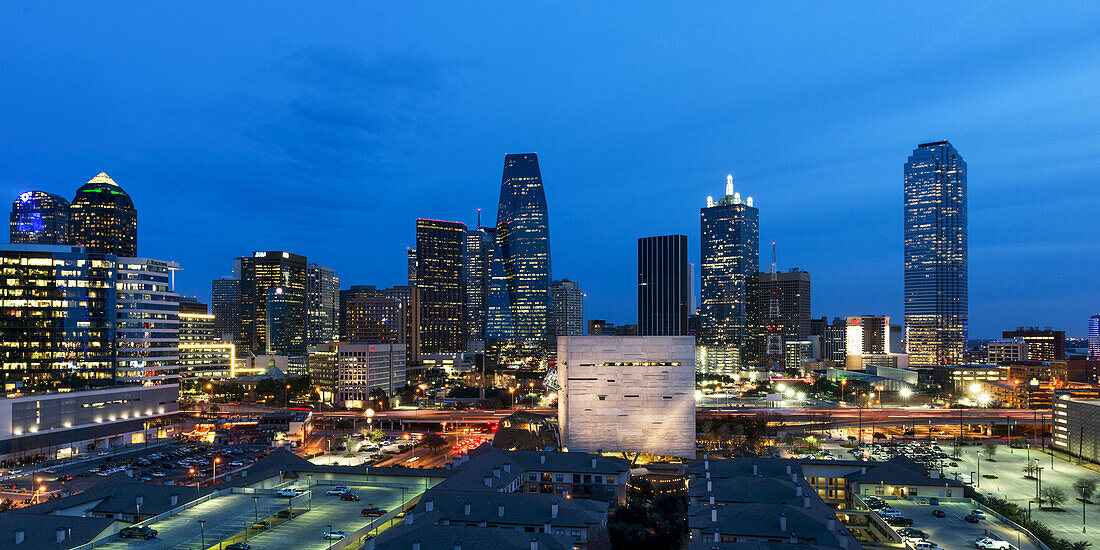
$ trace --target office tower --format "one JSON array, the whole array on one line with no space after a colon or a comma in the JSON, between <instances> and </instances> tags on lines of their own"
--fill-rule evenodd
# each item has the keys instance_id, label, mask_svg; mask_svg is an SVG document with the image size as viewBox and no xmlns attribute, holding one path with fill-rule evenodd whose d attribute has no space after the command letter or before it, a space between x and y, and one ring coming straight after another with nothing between
<instances>
[{"instance_id":1,"label":"office tower","mask_svg":"<svg viewBox=\"0 0 1100 550\"><path fill-rule=\"evenodd\" d=\"M336 388L337 370L337 354L338 342L331 342L310 347L308 351L308 371L310 382L316 389L322 403L333 405Z\"/></svg>"},{"instance_id":2,"label":"office tower","mask_svg":"<svg viewBox=\"0 0 1100 550\"><path fill-rule=\"evenodd\" d=\"M509 340L519 347L546 348L551 319L551 271L548 214L539 166L536 154L506 154L497 217L497 226L489 301L488 337Z\"/></svg>"},{"instance_id":3,"label":"office tower","mask_svg":"<svg viewBox=\"0 0 1100 550\"><path fill-rule=\"evenodd\" d=\"M7 391L39 392L65 388L112 385L114 377L114 346L117 314L115 256L88 252L69 246L11 244L0 246L0 263L5 274L0 280L0 336L4 345L0 347L0 380Z\"/></svg>"},{"instance_id":4,"label":"office tower","mask_svg":"<svg viewBox=\"0 0 1100 550\"><path fill-rule=\"evenodd\" d=\"M408 286L416 287L417 259L417 252L415 248L407 248L407 254Z\"/></svg>"},{"instance_id":5,"label":"office tower","mask_svg":"<svg viewBox=\"0 0 1100 550\"><path fill-rule=\"evenodd\" d=\"M396 343L402 344L406 343L406 332L405 305L401 299L394 297L380 297L349 298L345 307L347 318L345 322L345 331L339 339L344 342Z\"/></svg>"},{"instance_id":6,"label":"office tower","mask_svg":"<svg viewBox=\"0 0 1100 550\"><path fill-rule=\"evenodd\" d=\"M881 358L895 355L892 351L890 339L890 318L886 316L861 315L847 317L846 347L846 370L859 370L877 358ZM903 366L907 366L907 357Z\"/></svg>"},{"instance_id":7,"label":"office tower","mask_svg":"<svg viewBox=\"0 0 1100 550\"><path fill-rule=\"evenodd\" d=\"M583 307L584 294L577 283L568 279L552 282L552 308L554 336L579 336L584 334Z\"/></svg>"},{"instance_id":8,"label":"office tower","mask_svg":"<svg viewBox=\"0 0 1100 550\"><path fill-rule=\"evenodd\" d=\"M410 364L420 361L421 334L420 303L420 294L418 288L411 286L403 285L394 287L381 291L380 296L398 299L402 302L405 320L405 331L406 357Z\"/></svg>"},{"instance_id":9,"label":"office tower","mask_svg":"<svg viewBox=\"0 0 1100 550\"><path fill-rule=\"evenodd\" d=\"M690 302L690 273L688 259L688 239L683 234L638 238L638 318L639 334L647 336L676 336L688 334L688 322Z\"/></svg>"},{"instance_id":10,"label":"office tower","mask_svg":"<svg viewBox=\"0 0 1100 550\"><path fill-rule=\"evenodd\" d=\"M820 359L828 361L833 361L839 364L844 364L846 360L847 320L841 317L836 317L830 324L827 317L816 319L810 318L810 335L818 338L821 344L821 352Z\"/></svg>"},{"instance_id":11,"label":"office tower","mask_svg":"<svg viewBox=\"0 0 1100 550\"><path fill-rule=\"evenodd\" d=\"M782 371L784 358L788 356L786 342L792 341L806 342L811 334L811 279L809 273L795 268L785 273L775 272L774 267L768 272L758 273L754 279L749 294L754 303L752 308L754 340L752 353L762 359L761 365L769 370Z\"/></svg>"},{"instance_id":12,"label":"office tower","mask_svg":"<svg viewBox=\"0 0 1100 550\"><path fill-rule=\"evenodd\" d=\"M241 305L241 288L239 279L224 277L224 278L212 280L211 287L212 302L211 309L214 316L214 333L216 338L237 343L243 342L241 323L242 314Z\"/></svg>"},{"instance_id":13,"label":"office tower","mask_svg":"<svg viewBox=\"0 0 1100 550\"><path fill-rule=\"evenodd\" d=\"M339 310L338 319L339 323L338 330L339 338L343 338L346 331L346 320L347 312L346 305L349 299L360 298L379 297L380 293L375 285L352 285L351 288L339 290Z\"/></svg>"},{"instance_id":14,"label":"office tower","mask_svg":"<svg viewBox=\"0 0 1100 550\"><path fill-rule=\"evenodd\" d=\"M1028 342L1022 341L998 342L990 342L987 346L987 361L991 364L1012 364L1028 360Z\"/></svg>"},{"instance_id":15,"label":"office tower","mask_svg":"<svg viewBox=\"0 0 1100 550\"><path fill-rule=\"evenodd\" d=\"M1027 360L1046 361L1066 359L1065 332L1053 330L1049 327L1019 327L1015 330L1003 331L1002 338L1012 340L1021 341L1027 343Z\"/></svg>"},{"instance_id":16,"label":"office tower","mask_svg":"<svg viewBox=\"0 0 1100 550\"><path fill-rule=\"evenodd\" d=\"M265 301L265 327L266 343L265 354L270 355L296 355L291 350L300 344L300 333L296 329L291 313L297 305L295 297L283 287L272 287L267 289Z\"/></svg>"},{"instance_id":17,"label":"office tower","mask_svg":"<svg viewBox=\"0 0 1100 550\"><path fill-rule=\"evenodd\" d=\"M406 386L406 367L405 344L381 344L340 342L337 347L337 373L335 402L339 406L351 409L379 408L377 403L371 401L371 393L376 390L381 390L388 396L393 396L394 390Z\"/></svg>"},{"instance_id":18,"label":"office tower","mask_svg":"<svg viewBox=\"0 0 1100 550\"><path fill-rule=\"evenodd\" d=\"M179 297L179 372L181 380L192 379L223 380L232 377L235 358L235 347L233 343L219 340L215 327L216 321L215 315L208 312L207 306L190 297Z\"/></svg>"},{"instance_id":19,"label":"office tower","mask_svg":"<svg viewBox=\"0 0 1100 550\"><path fill-rule=\"evenodd\" d=\"M306 293L307 301L307 344L312 345L334 341L339 338L340 290L340 279L335 276L332 268L310 263L307 267Z\"/></svg>"},{"instance_id":20,"label":"office tower","mask_svg":"<svg viewBox=\"0 0 1100 550\"><path fill-rule=\"evenodd\" d=\"M695 405L695 362L694 339L688 336L565 336L558 339L558 379L562 386L559 396L558 413L562 444L571 451L606 452L643 452L669 456L694 457L696 452Z\"/></svg>"},{"instance_id":21,"label":"office tower","mask_svg":"<svg viewBox=\"0 0 1100 550\"><path fill-rule=\"evenodd\" d=\"M753 356L749 345L752 339L749 324L749 303L747 287L759 270L759 213L750 196L742 201L739 193L734 192L732 174L726 180L726 195L717 201L708 196L706 207L701 209L701 276L702 280L700 342L705 348L705 369L709 373L731 375L740 367L755 365L758 358Z\"/></svg>"},{"instance_id":22,"label":"office tower","mask_svg":"<svg viewBox=\"0 0 1100 550\"><path fill-rule=\"evenodd\" d=\"M905 337L910 358L914 365L956 364L965 351L968 337L968 262L967 183L966 162L946 140L919 145L908 159L904 172L904 293Z\"/></svg>"},{"instance_id":23,"label":"office tower","mask_svg":"<svg viewBox=\"0 0 1100 550\"><path fill-rule=\"evenodd\" d=\"M13 203L10 218L10 242L14 244L31 244L62 245L69 244L69 216L70 204L66 199L58 195L35 190L21 193Z\"/></svg>"},{"instance_id":24,"label":"office tower","mask_svg":"<svg viewBox=\"0 0 1100 550\"><path fill-rule=\"evenodd\" d=\"M275 349L281 355L305 356L306 352L306 305L305 300L307 272L307 262L306 257L281 251L260 251L240 259L241 323L242 340L238 342L238 354L264 354L270 349ZM266 304L268 289L282 287L281 299L286 310L280 320L283 329L282 340L273 348L269 344L267 334L268 317Z\"/></svg>"},{"instance_id":25,"label":"office tower","mask_svg":"<svg viewBox=\"0 0 1100 550\"><path fill-rule=\"evenodd\" d=\"M1100 315L1094 315L1089 319L1088 332L1088 356L1091 358L1100 358Z\"/></svg>"},{"instance_id":26,"label":"office tower","mask_svg":"<svg viewBox=\"0 0 1100 550\"><path fill-rule=\"evenodd\" d=\"M469 342L466 349L483 348L488 314L488 296L491 279L491 266L496 232L494 228L483 227L481 223L481 210L478 208L478 224L476 228L466 232L465 239L464 266L464 279L466 291L466 331Z\"/></svg>"},{"instance_id":27,"label":"office tower","mask_svg":"<svg viewBox=\"0 0 1100 550\"><path fill-rule=\"evenodd\" d=\"M449 353L465 351L465 294L463 280L463 251L467 227L464 223L417 219L417 267L416 282L420 293L422 353Z\"/></svg>"},{"instance_id":28,"label":"office tower","mask_svg":"<svg viewBox=\"0 0 1100 550\"><path fill-rule=\"evenodd\" d=\"M126 257L135 257L137 253L137 213L130 196L105 173L100 173L78 189L76 196L71 204L69 217L70 243L82 246L89 252L111 254Z\"/></svg>"},{"instance_id":29,"label":"office tower","mask_svg":"<svg viewBox=\"0 0 1100 550\"><path fill-rule=\"evenodd\" d=\"M594 336L601 335L614 335L615 331L615 326L613 323L609 323L605 320L599 319L593 319L588 321L588 335Z\"/></svg>"},{"instance_id":30,"label":"office tower","mask_svg":"<svg viewBox=\"0 0 1100 550\"><path fill-rule=\"evenodd\" d=\"M179 309L178 296L172 289L172 271L180 267L175 263L143 258L118 257L117 262L117 315L115 337L116 369L116 382L126 384L157 385L179 383Z\"/></svg>"}]
</instances>

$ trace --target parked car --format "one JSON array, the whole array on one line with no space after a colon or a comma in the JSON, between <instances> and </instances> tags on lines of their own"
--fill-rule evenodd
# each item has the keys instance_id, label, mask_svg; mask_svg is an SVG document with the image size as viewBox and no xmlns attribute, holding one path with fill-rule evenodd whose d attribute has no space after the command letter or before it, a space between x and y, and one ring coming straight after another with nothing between
<instances>
[{"instance_id":1,"label":"parked car","mask_svg":"<svg viewBox=\"0 0 1100 550\"><path fill-rule=\"evenodd\" d=\"M291 489L283 489L276 492L277 496L283 497L287 497L292 498L297 496L301 494Z\"/></svg>"},{"instance_id":2,"label":"parked car","mask_svg":"<svg viewBox=\"0 0 1100 550\"><path fill-rule=\"evenodd\" d=\"M387 512L386 510L379 507L370 507L364 508L361 512L363 516L375 517L379 517L386 514Z\"/></svg>"},{"instance_id":3,"label":"parked car","mask_svg":"<svg viewBox=\"0 0 1100 550\"><path fill-rule=\"evenodd\" d=\"M933 516L938 518L942 518L946 517L945 511L938 509L932 511Z\"/></svg>"},{"instance_id":4,"label":"parked car","mask_svg":"<svg viewBox=\"0 0 1100 550\"><path fill-rule=\"evenodd\" d=\"M323 538L327 540L338 540L347 537L347 533L337 530L333 530L331 531L327 531L323 533Z\"/></svg>"},{"instance_id":5,"label":"parked car","mask_svg":"<svg viewBox=\"0 0 1100 550\"><path fill-rule=\"evenodd\" d=\"M893 526L911 526L914 522L911 518L907 518L902 516L888 518L884 521Z\"/></svg>"},{"instance_id":6,"label":"parked car","mask_svg":"<svg viewBox=\"0 0 1100 550\"><path fill-rule=\"evenodd\" d=\"M1001 540L997 540L987 537L980 538L974 543L976 548L982 549L1001 550L1008 550L1011 546L1007 541Z\"/></svg>"},{"instance_id":7,"label":"parked car","mask_svg":"<svg viewBox=\"0 0 1100 550\"><path fill-rule=\"evenodd\" d=\"M337 486L327 490L325 494L328 495L341 495L350 492L349 488L345 486Z\"/></svg>"},{"instance_id":8,"label":"parked car","mask_svg":"<svg viewBox=\"0 0 1100 550\"><path fill-rule=\"evenodd\" d=\"M986 516L982 510L978 509L972 509L971 514L979 519L986 519Z\"/></svg>"},{"instance_id":9,"label":"parked car","mask_svg":"<svg viewBox=\"0 0 1100 550\"><path fill-rule=\"evenodd\" d=\"M938 506L940 503L938 499L938 498L933 497L928 500L929 505L934 506Z\"/></svg>"},{"instance_id":10,"label":"parked car","mask_svg":"<svg viewBox=\"0 0 1100 550\"><path fill-rule=\"evenodd\" d=\"M119 533L120 537L125 538L134 538L151 539L156 537L158 532L154 529L142 526L143 527L127 527L120 530Z\"/></svg>"},{"instance_id":11,"label":"parked car","mask_svg":"<svg viewBox=\"0 0 1100 550\"><path fill-rule=\"evenodd\" d=\"M979 522L979 518L973 514L969 514L964 517L964 520L969 523L977 523Z\"/></svg>"},{"instance_id":12,"label":"parked car","mask_svg":"<svg viewBox=\"0 0 1100 550\"><path fill-rule=\"evenodd\" d=\"M340 497L341 500L346 501L359 501L360 497L353 493L347 492L349 493L343 493Z\"/></svg>"},{"instance_id":13,"label":"parked car","mask_svg":"<svg viewBox=\"0 0 1100 550\"><path fill-rule=\"evenodd\" d=\"M250 550L251 546L244 542L239 542L224 547L224 550Z\"/></svg>"}]
</instances>

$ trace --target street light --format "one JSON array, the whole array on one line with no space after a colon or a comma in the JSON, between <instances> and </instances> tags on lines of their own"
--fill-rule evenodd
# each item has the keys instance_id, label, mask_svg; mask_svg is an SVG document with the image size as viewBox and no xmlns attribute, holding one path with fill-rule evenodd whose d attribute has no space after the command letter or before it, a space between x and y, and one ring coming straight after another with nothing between
<instances>
[{"instance_id":1,"label":"street light","mask_svg":"<svg viewBox=\"0 0 1100 550\"><path fill-rule=\"evenodd\" d=\"M220 461L220 457L216 457L212 460L213 466L213 470L212 487L217 485L216 476L216 469L217 465Z\"/></svg>"},{"instance_id":2,"label":"street light","mask_svg":"<svg viewBox=\"0 0 1100 550\"><path fill-rule=\"evenodd\" d=\"M254 505L254 513L255 519L254 523L257 524L259 523L258 518L258 501L259 497L255 495L251 497L253 501ZM247 534L247 529L246 532Z\"/></svg>"},{"instance_id":3,"label":"street light","mask_svg":"<svg viewBox=\"0 0 1100 550\"><path fill-rule=\"evenodd\" d=\"M205 549L207 548L205 541L204 527L206 520L196 520L200 526L200 533L202 544L202 548Z\"/></svg>"},{"instance_id":4,"label":"street light","mask_svg":"<svg viewBox=\"0 0 1100 550\"><path fill-rule=\"evenodd\" d=\"M332 540L331 536L332 526L330 523L329 525L327 525L326 537L329 541L329 550L331 550L332 544Z\"/></svg>"}]
</instances>

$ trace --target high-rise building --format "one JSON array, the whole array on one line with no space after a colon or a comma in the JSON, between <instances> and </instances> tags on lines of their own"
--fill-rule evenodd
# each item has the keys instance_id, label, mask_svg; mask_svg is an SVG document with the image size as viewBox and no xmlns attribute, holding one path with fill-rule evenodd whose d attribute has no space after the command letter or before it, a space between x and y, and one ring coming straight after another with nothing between
<instances>
[{"instance_id":1,"label":"high-rise building","mask_svg":"<svg viewBox=\"0 0 1100 550\"><path fill-rule=\"evenodd\" d=\"M417 261L417 252L415 248L408 248L407 253L408 286L416 287Z\"/></svg>"},{"instance_id":2,"label":"high-rise building","mask_svg":"<svg viewBox=\"0 0 1100 550\"><path fill-rule=\"evenodd\" d=\"M466 331L469 342L466 349L482 347L485 336L488 313L488 296L491 279L491 267L496 230L481 225L481 210L478 208L478 224L476 228L466 232L463 270L466 293Z\"/></svg>"},{"instance_id":3,"label":"high-rise building","mask_svg":"<svg viewBox=\"0 0 1100 550\"><path fill-rule=\"evenodd\" d=\"M306 295L307 301L307 344L312 345L334 341L339 338L340 292L340 279L335 276L332 268L310 263L307 267Z\"/></svg>"},{"instance_id":4,"label":"high-rise building","mask_svg":"<svg viewBox=\"0 0 1100 550\"><path fill-rule=\"evenodd\" d=\"M550 329L552 301L551 292L551 270L548 213L537 156L533 154L506 154L497 217L496 244L491 272L492 280L489 295L489 318L487 324L487 338L510 340L518 346L546 348Z\"/></svg>"},{"instance_id":5,"label":"high-rise building","mask_svg":"<svg viewBox=\"0 0 1100 550\"><path fill-rule=\"evenodd\" d=\"M130 196L114 181L105 173L100 173L78 189L76 196L70 205L69 224L70 243L84 247L88 252L111 254L126 257L137 257L137 213Z\"/></svg>"},{"instance_id":6,"label":"high-rise building","mask_svg":"<svg viewBox=\"0 0 1100 550\"><path fill-rule=\"evenodd\" d=\"M371 396L372 392L377 389L384 391L387 396L392 396L395 390L406 385L406 361L404 344L381 344L340 342L337 347L337 375L335 397L336 405L351 409L364 409L372 407Z\"/></svg>"},{"instance_id":7,"label":"high-rise building","mask_svg":"<svg viewBox=\"0 0 1100 550\"><path fill-rule=\"evenodd\" d=\"M1002 338L1006 339L1027 342L1027 360L1046 361L1066 359L1065 331L1053 330L1049 327L1019 327L1015 330L1003 331Z\"/></svg>"},{"instance_id":8,"label":"high-rise building","mask_svg":"<svg viewBox=\"0 0 1100 550\"><path fill-rule=\"evenodd\" d=\"M221 341L218 337L215 327L215 315L208 312L207 306L190 297L179 297L179 373L181 379L196 378L218 380L228 379L233 375L235 356L235 347L233 343Z\"/></svg>"},{"instance_id":9,"label":"high-rise building","mask_svg":"<svg viewBox=\"0 0 1100 550\"><path fill-rule=\"evenodd\" d=\"M337 373L337 353L338 343L334 342L311 346L308 351L308 371L311 383L316 388L322 403L333 405L335 396Z\"/></svg>"},{"instance_id":10,"label":"high-rise building","mask_svg":"<svg viewBox=\"0 0 1100 550\"><path fill-rule=\"evenodd\" d=\"M920 144L909 158L904 170L904 291L905 339L910 359L914 365L956 364L965 352L968 335L968 253L967 176L966 163L950 143L945 140Z\"/></svg>"},{"instance_id":11,"label":"high-rise building","mask_svg":"<svg viewBox=\"0 0 1100 550\"><path fill-rule=\"evenodd\" d=\"M421 219L417 219L417 262L416 285L420 293L422 353L451 353L464 351L466 343L465 332L465 307L466 299L463 281L463 251L467 227L464 223Z\"/></svg>"},{"instance_id":12,"label":"high-rise building","mask_svg":"<svg viewBox=\"0 0 1100 550\"><path fill-rule=\"evenodd\" d=\"M786 342L806 342L811 334L811 278L808 272L794 268L785 273L771 271L758 273L752 282L749 294L752 303L753 355L761 359L761 366L774 371L782 371L784 358L788 356Z\"/></svg>"},{"instance_id":13,"label":"high-rise building","mask_svg":"<svg viewBox=\"0 0 1100 550\"><path fill-rule=\"evenodd\" d=\"M554 336L579 336L584 334L583 305L584 294L577 283L568 279L552 282L553 318Z\"/></svg>"},{"instance_id":14,"label":"high-rise building","mask_svg":"<svg viewBox=\"0 0 1100 550\"><path fill-rule=\"evenodd\" d=\"M420 361L420 351L422 339L420 329L421 325L420 316L421 311L419 290L415 286L400 285L381 291L380 296L397 299L401 301L404 307L406 356L410 364Z\"/></svg>"},{"instance_id":15,"label":"high-rise building","mask_svg":"<svg viewBox=\"0 0 1100 550\"><path fill-rule=\"evenodd\" d=\"M212 296L212 302L211 307L214 318L214 334L216 338L237 343L244 342L241 322L242 316L240 279L225 277L220 279L214 279L211 284Z\"/></svg>"},{"instance_id":16,"label":"high-rise building","mask_svg":"<svg viewBox=\"0 0 1100 550\"><path fill-rule=\"evenodd\" d=\"M588 321L588 335L592 336L603 335L615 335L615 325L604 320L600 319L592 319Z\"/></svg>"},{"instance_id":17,"label":"high-rise building","mask_svg":"<svg viewBox=\"0 0 1100 550\"><path fill-rule=\"evenodd\" d=\"M241 323L242 340L237 342L239 354L253 353L259 355L273 348L279 355L305 356L307 327L306 301L307 262L306 257L281 251L260 251L240 259ZM269 345L267 331L268 316L267 311L268 290L277 287L284 289L280 295L286 309L280 321L284 331L283 338L274 348Z\"/></svg>"},{"instance_id":18,"label":"high-rise building","mask_svg":"<svg viewBox=\"0 0 1100 550\"><path fill-rule=\"evenodd\" d=\"M179 309L178 296L172 288L172 270L178 269L178 264L151 259L119 257L117 261L117 313L115 337L116 382L146 385L177 384L179 380Z\"/></svg>"},{"instance_id":19,"label":"high-rise building","mask_svg":"<svg viewBox=\"0 0 1100 550\"><path fill-rule=\"evenodd\" d=\"M0 380L5 390L35 392L113 384L115 368L114 344L117 314L115 256L88 252L72 246L12 244L0 246L0 263L4 276L0 278L0 342Z\"/></svg>"},{"instance_id":20,"label":"high-rise building","mask_svg":"<svg viewBox=\"0 0 1100 550\"><path fill-rule=\"evenodd\" d=\"M831 323L826 316L818 319L810 318L810 335L818 338L821 344L821 359L843 365L846 360L847 319L842 317L835 317Z\"/></svg>"},{"instance_id":21,"label":"high-rise building","mask_svg":"<svg viewBox=\"0 0 1100 550\"><path fill-rule=\"evenodd\" d=\"M687 335L690 301L690 273L688 259L688 238L683 235L669 235L638 238L638 318L639 334L646 336L674 336Z\"/></svg>"},{"instance_id":22,"label":"high-rise building","mask_svg":"<svg viewBox=\"0 0 1100 550\"><path fill-rule=\"evenodd\" d=\"M727 177L725 196L716 201L708 197L706 207L701 209L701 333L699 339L705 349L704 368L709 373L730 375L743 366L755 365L758 359L750 354L751 332L750 328L748 286L759 270L759 210L753 206L752 196L742 201L740 194L734 191L732 174Z\"/></svg>"},{"instance_id":23,"label":"high-rise building","mask_svg":"<svg viewBox=\"0 0 1100 550\"><path fill-rule=\"evenodd\" d=\"M1088 328L1088 356L1091 358L1100 358L1100 314L1090 316Z\"/></svg>"},{"instance_id":24,"label":"high-rise building","mask_svg":"<svg viewBox=\"0 0 1100 550\"><path fill-rule=\"evenodd\" d=\"M350 298L344 307L347 317L345 324L345 331L339 340L346 342L394 343L404 344L406 340L405 303L399 298L378 296L379 297Z\"/></svg>"},{"instance_id":25,"label":"high-rise building","mask_svg":"<svg viewBox=\"0 0 1100 550\"><path fill-rule=\"evenodd\" d=\"M13 203L10 219L10 242L14 244L33 244L62 245L69 244L69 216L70 204L66 199L58 195L35 190L21 193Z\"/></svg>"},{"instance_id":26,"label":"high-rise building","mask_svg":"<svg viewBox=\"0 0 1100 550\"><path fill-rule=\"evenodd\" d=\"M861 315L847 317L846 350L845 370L861 370L873 365L900 368L906 368L909 364L909 356L903 353L895 353L890 338L891 331L890 318L886 316Z\"/></svg>"},{"instance_id":27,"label":"high-rise building","mask_svg":"<svg viewBox=\"0 0 1100 550\"><path fill-rule=\"evenodd\" d=\"M296 298L284 287L272 287L267 289L265 301L265 319L266 355L296 355L292 350L300 345L300 332L296 330L296 326L292 317L292 312L297 306Z\"/></svg>"},{"instance_id":28,"label":"high-rise building","mask_svg":"<svg viewBox=\"0 0 1100 550\"><path fill-rule=\"evenodd\" d=\"M347 312L346 307L348 300L356 298L367 298L381 296L375 285L352 285L351 288L339 290L339 329L338 333L341 338L346 334L346 316Z\"/></svg>"}]
</instances>

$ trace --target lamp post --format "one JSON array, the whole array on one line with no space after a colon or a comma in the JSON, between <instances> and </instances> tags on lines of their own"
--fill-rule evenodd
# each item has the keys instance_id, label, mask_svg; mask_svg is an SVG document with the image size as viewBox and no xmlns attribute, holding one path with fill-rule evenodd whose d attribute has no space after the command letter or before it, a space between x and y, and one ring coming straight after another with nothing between
<instances>
[{"instance_id":1,"label":"lamp post","mask_svg":"<svg viewBox=\"0 0 1100 550\"><path fill-rule=\"evenodd\" d=\"M289 383L285 386L284 397L284 408L288 408L288 397L289 391L291 387Z\"/></svg>"},{"instance_id":2,"label":"lamp post","mask_svg":"<svg viewBox=\"0 0 1100 550\"><path fill-rule=\"evenodd\" d=\"M980 470L980 460L982 455L982 451L976 451L977 463L977 471L978 477L977 484L977 488L980 488L980 481L981 477Z\"/></svg>"},{"instance_id":3,"label":"lamp post","mask_svg":"<svg viewBox=\"0 0 1100 550\"><path fill-rule=\"evenodd\" d=\"M205 542L204 527L206 520L196 520L200 526L200 533L202 544L203 550L207 548Z\"/></svg>"},{"instance_id":4,"label":"lamp post","mask_svg":"<svg viewBox=\"0 0 1100 550\"><path fill-rule=\"evenodd\" d=\"M216 486L217 483L216 478L216 469L217 465L220 461L220 457L216 457L212 460L213 466L213 470L212 487Z\"/></svg>"},{"instance_id":5,"label":"lamp post","mask_svg":"<svg viewBox=\"0 0 1100 550\"><path fill-rule=\"evenodd\" d=\"M327 525L326 537L329 541L329 550L331 550L332 544L332 540L331 536L332 526L330 523L329 525Z\"/></svg>"},{"instance_id":6,"label":"lamp post","mask_svg":"<svg viewBox=\"0 0 1100 550\"><path fill-rule=\"evenodd\" d=\"M311 500L312 502L312 474L307 474L307 490L308 498L307 496L308 508L307 512L312 510Z\"/></svg>"}]
</instances>

